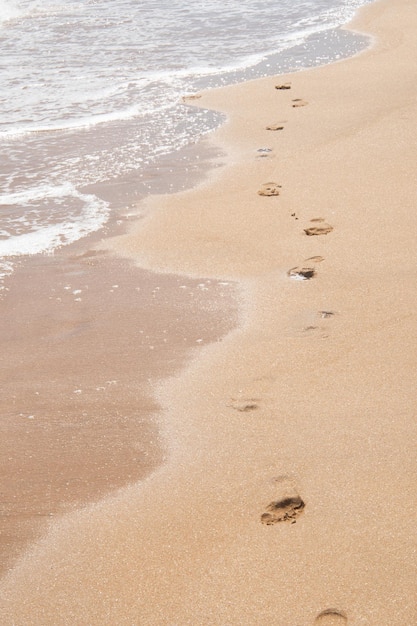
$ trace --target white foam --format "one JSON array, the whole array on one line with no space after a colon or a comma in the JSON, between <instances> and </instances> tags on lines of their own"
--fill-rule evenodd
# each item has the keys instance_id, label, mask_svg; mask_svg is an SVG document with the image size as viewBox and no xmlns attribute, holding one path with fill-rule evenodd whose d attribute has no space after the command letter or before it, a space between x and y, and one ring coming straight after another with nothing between
<instances>
[{"instance_id":1,"label":"white foam","mask_svg":"<svg viewBox=\"0 0 417 626\"><path fill-rule=\"evenodd\" d=\"M0 14L6 17L7 20L26 17L41 17L49 14L58 15L64 13L73 13L82 11L84 9L82 2L73 3L63 2L48 3L41 0L0 0ZM0 22L2 21L0 17Z\"/></svg>"},{"instance_id":2,"label":"white foam","mask_svg":"<svg viewBox=\"0 0 417 626\"><path fill-rule=\"evenodd\" d=\"M72 220L70 214L67 220L57 223L46 223L42 226L37 226L29 232L13 236L0 241L0 257L6 258L43 253L52 253L55 249L74 242L90 233L99 229L107 221L109 209L108 203L91 194L83 194L79 192L69 184L54 188L45 188L39 187L35 189L13 194L6 194L0 197L0 202L7 205L18 204L25 204L31 201L49 198L56 198L71 197L80 200L83 205L80 213Z\"/></svg>"},{"instance_id":3,"label":"white foam","mask_svg":"<svg viewBox=\"0 0 417 626\"><path fill-rule=\"evenodd\" d=\"M13 263L9 260L0 260L0 294L2 293L1 292L6 290L6 288L4 282L6 278L10 276L13 272L14 270Z\"/></svg>"},{"instance_id":4,"label":"white foam","mask_svg":"<svg viewBox=\"0 0 417 626\"><path fill-rule=\"evenodd\" d=\"M139 106L134 106L127 109L106 114L101 114L90 116L83 118L75 119L53 123L46 125L32 125L17 127L0 131L0 139L9 139L20 138L26 135L41 133L49 133L76 130L86 128L100 124L108 123L113 121L130 119L139 113Z\"/></svg>"},{"instance_id":5,"label":"white foam","mask_svg":"<svg viewBox=\"0 0 417 626\"><path fill-rule=\"evenodd\" d=\"M22 12L17 5L17 3L12 0L0 0L0 26L3 24L20 16Z\"/></svg>"},{"instance_id":6,"label":"white foam","mask_svg":"<svg viewBox=\"0 0 417 626\"><path fill-rule=\"evenodd\" d=\"M59 4L49 5L40 1L42 0L0 0L0 26L10 21L29 16L39 15L51 13L57 14L71 7L71 5ZM72 10L81 5L72 4Z\"/></svg>"},{"instance_id":7,"label":"white foam","mask_svg":"<svg viewBox=\"0 0 417 626\"><path fill-rule=\"evenodd\" d=\"M31 135L45 133L64 132L85 129L102 124L107 124L112 122L132 119L136 117L144 117L148 115L154 115L168 110L176 100L176 97L171 97L172 102L156 107L144 107L138 104L122 109L111 112L70 119L71 120L60 120L46 125L38 124L32 124L12 127L5 130L0 130L0 140L8 140L19 139L27 135Z\"/></svg>"},{"instance_id":8,"label":"white foam","mask_svg":"<svg viewBox=\"0 0 417 626\"><path fill-rule=\"evenodd\" d=\"M126 29L126 25L115 18L126 13L129 2L115 2L113 7L101 6L97 11L96 2L56 2L50 3L33 0L0 0L0 15L4 13L5 19L24 14L34 17L51 16L34 40L32 29L22 29L18 39L11 41L8 51L12 56L17 44L24 61L29 52L34 64L42 62L42 74L33 70L29 62L18 65L22 91L14 80L5 83L7 90L5 105L10 107L3 119L8 125L0 134L2 138L20 137L27 134L77 129L159 112L162 102L154 99L148 90L161 94L165 86L171 87L164 92L164 99L175 100L184 89L191 88L192 79L228 74L254 67L272 54L303 42L309 34L340 25L366 0L341 0L326 10L312 2L300 7L300 21L296 22L297 6L292 9L293 21L288 27L270 28L256 41L251 39L259 29L261 16L256 18L254 34L249 27L247 41L231 28L230 35L226 36L223 27L218 32L210 26L211 19L224 21L218 17L223 13L241 22L255 18L259 12L250 0L243 1L242 10L233 5L223 8L218 0L205 3L203 14L207 16L207 41L197 50L196 36L186 29L187 24L200 16L201 8L196 1L184 2L184 24L179 23L176 30L170 20L176 19L175 8L161 1L161 7L148 7L146 16L151 26L148 30L140 23L141 13L132 3L130 10L135 28ZM84 42L95 22L98 49L106 49L107 39L125 37L124 46L111 46L106 55L93 57ZM70 36L61 45L51 46L56 21L65 27L61 13L73 20L74 27ZM155 44L165 33L161 23L166 19L169 54L164 56L163 41L158 52ZM141 43L138 58L144 62L132 62L131 46L136 45L138 36ZM208 44L218 33L219 41L216 51L212 55ZM288 14L289 0L282 0L278 10ZM80 11L88 30L76 28ZM67 63L63 70L61 53L66 57ZM18 114L20 107L27 109L22 117ZM79 55L85 55L85 64L79 62ZM176 42L168 40L178 33ZM269 5L267 1L264 7L267 15ZM10 74L5 73L5 81L9 81ZM25 66L30 66L31 72L25 72ZM48 54L41 54L46 45ZM33 47L39 48L39 58ZM83 116L83 109L90 112ZM52 120L45 125L44 119ZM153 39L148 31L154 32Z\"/></svg>"},{"instance_id":9,"label":"white foam","mask_svg":"<svg viewBox=\"0 0 417 626\"><path fill-rule=\"evenodd\" d=\"M59 186L52 187L47 184L42 184L42 183L33 188L27 189L13 193L3 194L0 195L0 205L25 205L31 202L47 198L61 198L67 196L81 197L82 196L74 187L71 183L66 183Z\"/></svg>"}]
</instances>

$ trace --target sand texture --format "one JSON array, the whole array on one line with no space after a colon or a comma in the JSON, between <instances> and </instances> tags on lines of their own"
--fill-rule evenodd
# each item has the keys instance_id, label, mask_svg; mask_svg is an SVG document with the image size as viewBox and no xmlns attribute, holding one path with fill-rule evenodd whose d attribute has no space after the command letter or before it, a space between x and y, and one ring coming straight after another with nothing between
<instances>
[{"instance_id":1,"label":"sand texture","mask_svg":"<svg viewBox=\"0 0 417 626\"><path fill-rule=\"evenodd\" d=\"M4 626L92 624L227 626L273 624L277 626L410 626L417 624L416 447L417 423L413 398L416 385L416 321L417 5L415 0L382 0L362 10L353 26L376 37L371 49L351 59L301 73L271 78L204 93L189 104L227 111L230 120L212 138L227 153L227 165L214 171L206 182L187 192L150 198L146 218L128 235L110 244L145 269L238 282L242 297L240 324L221 341L203 347L180 373L160 383L155 396L164 409L164 436L170 445L168 461L147 478L92 506L64 515L2 580L0 613Z\"/></svg>"}]
</instances>

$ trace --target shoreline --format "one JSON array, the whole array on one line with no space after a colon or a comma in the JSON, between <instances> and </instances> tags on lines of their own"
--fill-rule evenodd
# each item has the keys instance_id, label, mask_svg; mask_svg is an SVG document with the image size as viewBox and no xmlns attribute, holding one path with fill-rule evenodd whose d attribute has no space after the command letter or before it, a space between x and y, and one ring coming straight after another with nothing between
<instances>
[{"instance_id":1,"label":"shoreline","mask_svg":"<svg viewBox=\"0 0 417 626\"><path fill-rule=\"evenodd\" d=\"M21 623L71 623L222 624L257 624L267 619L279 624L412 624L417 618L411 598L415 592L415 560L411 546L415 523L413 434L416 430L409 390L414 388L413 286L415 273L412 170L416 151L409 139L417 116L412 59L417 12L411 1L381 1L362 9L354 24L371 29L379 38L372 48L351 59L279 78L279 82L291 81L291 89L275 90L276 76L203 94L201 104L234 112L228 123L216 131L215 143L228 147L229 163L196 189L147 201L152 208L137 231L114 241L114 247L152 270L241 281L251 294L247 317L222 342L208 345L180 374L162 382L157 396L165 410L172 460L143 482L61 520L42 541L27 553L2 584L5 615ZM266 181L279 184L279 195L258 195ZM304 229L321 227L330 225L328 233L307 236ZM312 279L295 281L287 274L296 267L300 279L311 269ZM276 515L287 501L295 506L280 520ZM264 126L283 121L283 131L266 131ZM271 147L265 158L256 151Z\"/></svg>"},{"instance_id":2,"label":"shoreline","mask_svg":"<svg viewBox=\"0 0 417 626\"><path fill-rule=\"evenodd\" d=\"M212 281L190 280L181 276L157 274L137 268L127 260L112 257L94 249L90 238L90 247L83 242L63 249L52 257L37 256L15 270L13 288L1 302L3 323L0 332L2 379L0 466L3 480L0 526L0 573L5 576L33 542L44 535L56 519L98 501L119 489L143 479L166 462L167 443L161 435L161 409L153 395L154 381L170 375L184 364L197 347L220 339L233 324L236 314L236 297L233 286ZM218 320L220 306L224 315ZM113 232L121 227L114 223Z\"/></svg>"},{"instance_id":3,"label":"shoreline","mask_svg":"<svg viewBox=\"0 0 417 626\"><path fill-rule=\"evenodd\" d=\"M103 182L82 182L69 179L80 193L97 192L95 200L99 206L104 200L107 207L102 206L103 212L112 214L141 199L144 194L155 193L153 185L147 185L149 178L155 184L155 172L163 173L159 180L171 179L169 183L156 184L156 194L162 187L171 192L179 191L171 171L166 167L167 163L173 162L185 186L195 184L198 177L189 174L196 167L192 160L193 146L197 140L200 144L200 150L195 152L197 159L205 136L221 124L220 116L213 111L205 111L182 106L181 96L187 93L240 82L273 73L280 73L331 62L336 59L351 56L358 50L366 46L365 37L357 33L349 33L339 26L307 35L303 43L274 53L265 51L266 57L253 66L224 69L218 74L201 76L177 93L174 118L181 119L184 127L190 127L193 131L188 135L189 143L185 146L181 144L172 147L173 151L148 162L140 170L114 174L109 172L109 178ZM8 283L15 260L19 265L19 256L5 258L3 277L0 271L0 290L4 289L3 282ZM47 128L42 128L38 131L45 137L55 138L55 131L47 132ZM86 138L81 135L72 137L73 142L83 145ZM101 226L96 225L104 237L109 224L100 222ZM92 230L88 235L83 235L81 239L94 239L96 231ZM67 137L64 130L59 141L65 146ZM100 142L100 136L91 137L91 143ZM50 250L44 249L40 254L51 254ZM190 158L189 167L185 168L186 158ZM50 151L51 147L47 142L45 150ZM36 196L39 190L35 187L34 192ZM55 156L53 148L50 156ZM34 241L35 247L41 243ZM25 253L21 258L28 258Z\"/></svg>"},{"instance_id":4,"label":"shoreline","mask_svg":"<svg viewBox=\"0 0 417 626\"><path fill-rule=\"evenodd\" d=\"M140 471L133 465L127 466L121 449L114 464L114 452L124 441L126 458L137 456L109 421L106 428L113 433L111 460L103 458L100 446L91 442L101 428L99 416L94 417L90 429L78 418L68 417L74 413L74 400L67 390L59 402L43 382L36 393L44 399L33 398L32 387L39 386L39 372L33 373L30 353L38 354L44 382L48 377L48 367L53 358L64 368L63 353L69 354L66 367L74 373L74 358L87 362L95 351L99 359L101 353L94 344L91 320L104 307L116 313L111 301L106 302L106 280L101 291L96 288L104 274L110 283L120 283L118 271L130 274L130 288L147 290L150 282L158 283L159 276L136 270L128 262L119 270L120 260L96 254L97 240L120 235L132 220L142 219L142 202L139 215L133 204L150 195L174 193L197 186L204 177L223 165L223 153L204 135L199 141L165 157L144 171L138 181L129 176L110 183L94 184L81 189L82 193L92 193L112 205L112 217L102 229L56 251L52 256L44 254L16 257L14 274L6 280L6 290L1 293L5 330L1 336L5 377L4 387L10 397L2 403L3 424L2 471L5 477L4 511L0 526L0 571L7 571L27 546L40 536L51 520L67 511L87 505L155 469L157 455L163 464L164 445L156 453L154 432L151 444L145 444L148 429L157 428L159 408L142 410L151 403L151 394L138 400L141 415L146 414L149 418L140 435ZM305 64L309 54L323 58L330 54L343 57L362 44L360 39L354 40L339 27L310 37L291 51L294 57L294 66ZM202 312L211 298L221 296L221 312L216 331L207 311L203 312L205 330L211 328L204 341L219 340L233 325L237 296L232 286L227 286L228 297L222 287L213 283L206 303L201 302ZM25 371L30 385L20 384L17 393L9 379L22 376L12 372L18 353L20 361L19 371ZM246 73L269 68L272 63L289 64L291 60L282 51ZM22 328L32 329L25 350L21 341L10 341L9 337L18 337ZM80 346L75 346L71 336L81 334L90 354L86 359ZM103 399L87 400L88 412L97 413ZM91 373L80 365L77 378L91 380ZM123 343L122 333L113 332L111 323L105 333L109 333ZM29 302L30 318L15 313L26 308ZM171 290L174 300L177 277L171 276ZM34 428L27 429L27 419L40 420ZM81 459L90 439L88 461ZM235 70L234 79L245 76L245 70ZM82 297L71 296L82 284ZM155 376L163 380L166 373L162 368ZM183 356L179 349L177 366L181 368ZM50 291L42 289L39 280L50 286ZM26 294L26 307L22 305L22 293ZM61 300L69 307L63 314ZM183 314L187 315L187 304L183 301ZM190 296L197 285L190 283ZM71 432L70 440L65 439L65 431ZM59 455L57 440L64 452ZM160 360L165 361L165 353L161 352ZM329 53L336 45L338 52ZM50 344L50 349L45 350L45 342ZM98 365L94 375L100 376ZM55 419L54 412L58 412L60 419ZM155 314L152 304L150 318ZM50 329L43 321L49 319ZM191 336L193 322L189 319ZM82 431L85 442L79 440ZM156 316L165 317L161 310ZM70 288L75 279L75 289ZM215 118L217 113L208 111Z\"/></svg>"},{"instance_id":5,"label":"shoreline","mask_svg":"<svg viewBox=\"0 0 417 626\"><path fill-rule=\"evenodd\" d=\"M154 381L170 375L184 364L197 347L220 339L236 323L237 295L232 284L222 285L215 281L189 280L181 276L158 274L142 270L126 259L116 258L97 249L97 244L105 237L121 235L131 221L142 218L131 204L125 202L127 190L117 185L115 189L102 189L114 205L114 214L104 228L49 255L41 254L18 258L7 291L0 294L3 324L0 333L2 380L0 469L4 478L0 522L0 573L3 577L35 541L42 537L55 519L96 502L117 490L144 478L165 462L167 447L160 433L161 411L153 396ZM220 164L220 155L209 146L197 149L194 145L188 147L175 157L166 158L128 188L130 199L173 189L177 191L204 178L209 165L214 169ZM163 176L164 188L157 180Z\"/></svg>"}]
</instances>

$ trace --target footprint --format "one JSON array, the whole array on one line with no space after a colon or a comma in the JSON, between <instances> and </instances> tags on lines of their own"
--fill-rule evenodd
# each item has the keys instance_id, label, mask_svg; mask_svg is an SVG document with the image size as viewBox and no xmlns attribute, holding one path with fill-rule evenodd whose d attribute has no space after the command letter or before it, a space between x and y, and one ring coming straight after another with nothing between
<instances>
[{"instance_id":1,"label":"footprint","mask_svg":"<svg viewBox=\"0 0 417 626\"><path fill-rule=\"evenodd\" d=\"M315 619L314 624L318 626L345 626L348 622L347 617L344 612L333 609L327 609L319 614Z\"/></svg>"},{"instance_id":2,"label":"footprint","mask_svg":"<svg viewBox=\"0 0 417 626\"><path fill-rule=\"evenodd\" d=\"M278 499L274 500L266 507L266 511L261 516L261 523L267 525L274 525L280 522L289 522L292 524L296 523L296 519L300 516L305 507L305 503L299 495L294 485L287 475L273 480L277 487Z\"/></svg>"},{"instance_id":3,"label":"footprint","mask_svg":"<svg viewBox=\"0 0 417 626\"><path fill-rule=\"evenodd\" d=\"M311 222L317 224L309 227L303 230L307 236L311 236L326 235L331 232L335 229L321 218L315 218L311 220Z\"/></svg>"},{"instance_id":4,"label":"footprint","mask_svg":"<svg viewBox=\"0 0 417 626\"><path fill-rule=\"evenodd\" d=\"M294 280L309 280L315 276L316 272L315 268L311 266L298 266L289 270L287 273L290 278Z\"/></svg>"},{"instance_id":5,"label":"footprint","mask_svg":"<svg viewBox=\"0 0 417 626\"><path fill-rule=\"evenodd\" d=\"M290 269L287 273L290 278L297 280L308 280L314 277L316 273L316 270L314 264L324 262L324 256L314 256L304 260L305 265L297 266Z\"/></svg>"},{"instance_id":6,"label":"footprint","mask_svg":"<svg viewBox=\"0 0 417 626\"><path fill-rule=\"evenodd\" d=\"M275 89L280 90L287 90L291 89L291 83L287 82L288 83L280 84L275 85Z\"/></svg>"},{"instance_id":7,"label":"footprint","mask_svg":"<svg viewBox=\"0 0 417 626\"><path fill-rule=\"evenodd\" d=\"M198 93L196 94L192 94L183 96L182 98L183 102L196 100L201 98L202 97L200 93L199 95Z\"/></svg>"},{"instance_id":8,"label":"footprint","mask_svg":"<svg viewBox=\"0 0 417 626\"><path fill-rule=\"evenodd\" d=\"M307 106L308 102L302 99L293 99L292 102L293 102L292 107L295 108Z\"/></svg>"},{"instance_id":9,"label":"footprint","mask_svg":"<svg viewBox=\"0 0 417 626\"><path fill-rule=\"evenodd\" d=\"M273 151L273 149L271 148L263 147L265 148L261 148L257 149L257 157L259 158L263 158L271 156L271 154Z\"/></svg>"},{"instance_id":10,"label":"footprint","mask_svg":"<svg viewBox=\"0 0 417 626\"><path fill-rule=\"evenodd\" d=\"M284 129L284 126L280 123L274 123L276 124L271 124L266 127L266 130L273 131L279 131Z\"/></svg>"},{"instance_id":11,"label":"footprint","mask_svg":"<svg viewBox=\"0 0 417 626\"><path fill-rule=\"evenodd\" d=\"M232 402L226 406L228 406L233 408L240 412L249 412L258 409L258 404L260 400L258 398L238 399L233 399L232 397Z\"/></svg>"},{"instance_id":12,"label":"footprint","mask_svg":"<svg viewBox=\"0 0 417 626\"><path fill-rule=\"evenodd\" d=\"M304 261L307 262L318 263L324 261L324 257L320 256L312 256L314 257L310 257Z\"/></svg>"},{"instance_id":13,"label":"footprint","mask_svg":"<svg viewBox=\"0 0 417 626\"><path fill-rule=\"evenodd\" d=\"M277 196L281 193L280 192L281 185L278 184L274 182L267 182L269 183L264 183L258 191L258 195L265 196Z\"/></svg>"}]
</instances>

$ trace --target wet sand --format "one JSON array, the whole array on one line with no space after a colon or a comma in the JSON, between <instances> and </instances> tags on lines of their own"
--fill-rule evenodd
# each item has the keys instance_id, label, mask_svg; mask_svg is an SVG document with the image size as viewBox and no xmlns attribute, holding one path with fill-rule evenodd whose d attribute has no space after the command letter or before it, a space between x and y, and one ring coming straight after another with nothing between
<instances>
[{"instance_id":1,"label":"wet sand","mask_svg":"<svg viewBox=\"0 0 417 626\"><path fill-rule=\"evenodd\" d=\"M83 242L52 257L37 256L23 263L16 273L8 294L1 302L2 320L0 331L2 386L0 436L0 469L2 477L2 497L0 521L0 571L7 571L30 541L42 533L52 518L96 500L120 487L145 477L159 466L168 454L167 445L160 436L158 403L153 397L153 382L180 368L196 346L216 340L233 326L235 316L231 285L219 285L213 281L188 280L178 276L156 274L136 268L130 263L93 250L83 250Z\"/></svg>"},{"instance_id":2,"label":"wet sand","mask_svg":"<svg viewBox=\"0 0 417 626\"><path fill-rule=\"evenodd\" d=\"M54 519L147 476L166 460L169 450L160 432L160 408L153 394L154 382L180 369L196 348L220 338L236 324L236 300L234 284L207 280L191 280L182 276L156 274L94 248L102 235L102 231L49 255L38 255L16 259L16 270L0 293L1 323L0 332L1 395L0 404L0 470L2 477L0 516L0 573L5 574L34 539L40 537ZM218 165L218 150L189 146L176 155L175 162L169 157L145 171L139 179L120 180L110 188L91 189L112 203L115 215L105 228L107 236L126 231L128 223L142 215L133 204L138 197L186 188L204 177L209 165Z\"/></svg>"},{"instance_id":3,"label":"wet sand","mask_svg":"<svg viewBox=\"0 0 417 626\"><path fill-rule=\"evenodd\" d=\"M416 597L415 416L414 404L416 339L415 288L416 255L415 184L417 105L415 97L417 6L410 0L382 0L362 10L354 26L377 37L372 49L350 60L293 75L270 78L203 94L193 103L226 111L231 119L212 139L228 153L228 164L192 191L148 200L146 217L129 235L112 241L112 248L133 259L145 270L239 282L243 296L241 323L220 342L206 345L182 371L155 386L154 400L163 408L162 432L170 457L154 473L89 507L64 515L1 582L3 623L8 624L192 624L363 625L400 626L417 623ZM271 125L283 126L283 130L266 130Z\"/></svg>"}]
</instances>

